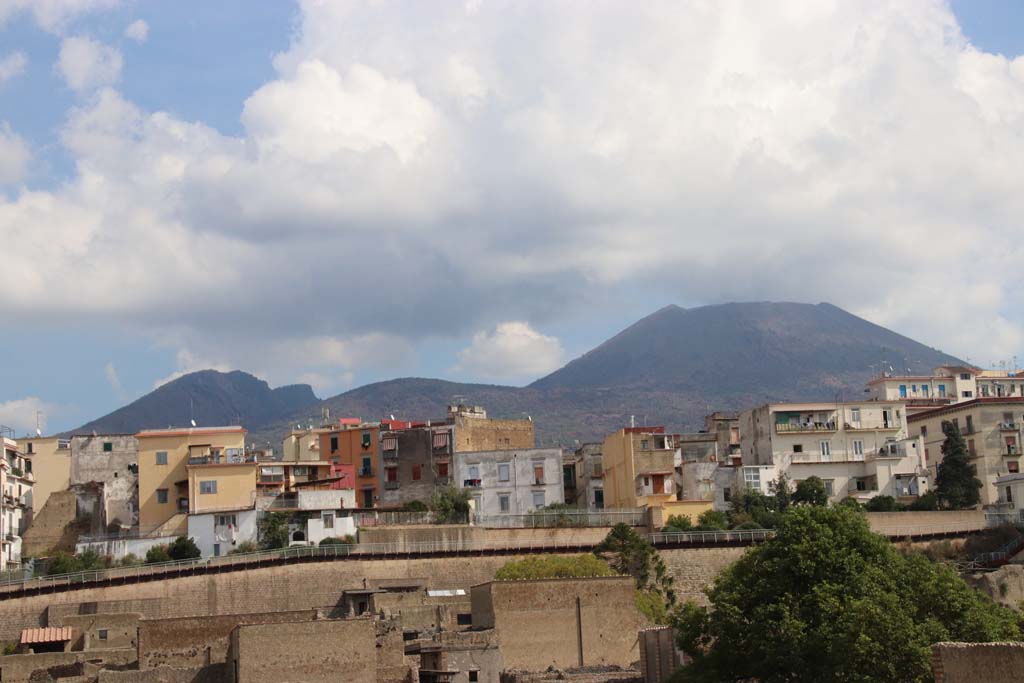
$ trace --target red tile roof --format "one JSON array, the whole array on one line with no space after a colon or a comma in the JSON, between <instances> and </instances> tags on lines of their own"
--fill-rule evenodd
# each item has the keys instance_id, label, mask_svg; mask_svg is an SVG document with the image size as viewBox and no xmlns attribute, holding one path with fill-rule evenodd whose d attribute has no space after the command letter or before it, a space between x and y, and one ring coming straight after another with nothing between
<instances>
[{"instance_id":1,"label":"red tile roof","mask_svg":"<svg viewBox=\"0 0 1024 683\"><path fill-rule=\"evenodd\" d=\"M21 630L20 644L26 644L61 642L71 640L73 636L72 633L73 629L69 626L63 627L52 627L27 629Z\"/></svg>"}]
</instances>

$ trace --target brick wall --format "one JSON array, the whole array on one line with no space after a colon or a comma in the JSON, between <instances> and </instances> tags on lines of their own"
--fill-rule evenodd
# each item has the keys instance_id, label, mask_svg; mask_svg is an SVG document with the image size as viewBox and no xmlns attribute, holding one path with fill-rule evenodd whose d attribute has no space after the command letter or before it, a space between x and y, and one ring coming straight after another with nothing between
<instances>
[{"instance_id":1,"label":"brick wall","mask_svg":"<svg viewBox=\"0 0 1024 683\"><path fill-rule=\"evenodd\" d=\"M232 651L229 667L237 666L237 683L278 683L290 681L309 683L346 681L352 683L377 683L377 661L375 623L369 618L347 620L303 622L299 623L239 626L232 636Z\"/></svg>"},{"instance_id":2,"label":"brick wall","mask_svg":"<svg viewBox=\"0 0 1024 683\"><path fill-rule=\"evenodd\" d=\"M468 452L519 449L531 449L535 447L534 429L532 421L525 419L494 419L468 418L460 416L455 418L454 432L455 436L454 451L459 452Z\"/></svg>"},{"instance_id":3,"label":"brick wall","mask_svg":"<svg viewBox=\"0 0 1024 683\"><path fill-rule=\"evenodd\" d=\"M23 536L22 555L36 557L47 554L50 549L59 548L74 552L74 536L64 540L65 528L76 519L77 504L75 493L68 491L57 491L50 495L42 509L35 513L32 523Z\"/></svg>"},{"instance_id":4,"label":"brick wall","mask_svg":"<svg viewBox=\"0 0 1024 683\"><path fill-rule=\"evenodd\" d=\"M106 613L87 615L65 616L59 625L73 627L78 637L73 649L92 650L90 649L136 648L137 630L140 614Z\"/></svg>"},{"instance_id":5,"label":"brick wall","mask_svg":"<svg viewBox=\"0 0 1024 683\"><path fill-rule=\"evenodd\" d=\"M669 572L675 578L674 589L680 602L693 601L702 605L709 604L703 590L711 584L720 572L737 560L747 551L746 547L730 547L726 548L703 548L659 550Z\"/></svg>"}]
</instances>

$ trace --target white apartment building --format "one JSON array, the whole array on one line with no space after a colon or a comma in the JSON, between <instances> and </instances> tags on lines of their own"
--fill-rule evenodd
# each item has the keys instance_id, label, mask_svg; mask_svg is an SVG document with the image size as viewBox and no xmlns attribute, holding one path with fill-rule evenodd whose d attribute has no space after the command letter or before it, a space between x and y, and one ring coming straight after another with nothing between
<instances>
[{"instance_id":1,"label":"white apartment building","mask_svg":"<svg viewBox=\"0 0 1024 683\"><path fill-rule=\"evenodd\" d=\"M0 571L13 567L20 567L22 536L31 522L33 509L32 492L34 482L31 458L20 453L12 432L6 428L0 428L0 445L2 449L0 460Z\"/></svg>"},{"instance_id":2,"label":"white apartment building","mask_svg":"<svg viewBox=\"0 0 1024 683\"><path fill-rule=\"evenodd\" d=\"M943 366L935 369L932 375L904 376L886 374L868 382L868 392L871 398L878 400L903 401L911 412L980 398L995 397L1024 397L1024 372L1019 373L1007 370L983 370L969 366Z\"/></svg>"},{"instance_id":3,"label":"white apartment building","mask_svg":"<svg viewBox=\"0 0 1024 683\"><path fill-rule=\"evenodd\" d=\"M455 484L468 491L473 501L476 514L485 516L506 515L523 515L552 504L564 503L561 450L556 448L534 448L509 450L474 452L457 452L454 457Z\"/></svg>"},{"instance_id":4,"label":"white apartment building","mask_svg":"<svg viewBox=\"0 0 1024 683\"><path fill-rule=\"evenodd\" d=\"M850 496L863 501L879 495L907 498L922 495L929 487L924 449L918 439L908 439L905 404L899 401L865 401L855 402L769 404L740 413L740 432L742 465L737 475L738 482L770 494L769 485L781 472L794 483L815 475L823 480L831 500L836 502Z\"/></svg>"}]
</instances>

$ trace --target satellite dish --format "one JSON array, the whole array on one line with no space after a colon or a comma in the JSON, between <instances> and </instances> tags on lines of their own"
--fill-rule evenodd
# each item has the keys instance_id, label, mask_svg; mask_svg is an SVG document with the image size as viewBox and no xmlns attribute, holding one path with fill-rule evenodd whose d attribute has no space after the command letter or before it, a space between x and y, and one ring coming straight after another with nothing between
<instances>
[{"instance_id":1,"label":"satellite dish","mask_svg":"<svg viewBox=\"0 0 1024 683\"><path fill-rule=\"evenodd\" d=\"M196 422L193 418L191 421L190 419L191 425L192 427L196 427Z\"/></svg>"}]
</instances>

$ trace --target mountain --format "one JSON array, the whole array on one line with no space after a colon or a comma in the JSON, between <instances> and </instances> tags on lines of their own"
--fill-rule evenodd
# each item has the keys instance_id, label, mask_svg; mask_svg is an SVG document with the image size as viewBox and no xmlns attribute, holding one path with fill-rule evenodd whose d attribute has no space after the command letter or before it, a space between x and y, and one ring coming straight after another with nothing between
<instances>
[{"instance_id":1,"label":"mountain","mask_svg":"<svg viewBox=\"0 0 1024 683\"><path fill-rule=\"evenodd\" d=\"M196 372L161 387L132 404L75 431L131 431L143 427L188 424L189 398L193 398L199 424L243 423L253 441L278 443L286 431L297 424L319 423L322 408L329 408L333 417L352 416L373 420L390 415L418 420L444 417L446 406L458 397L465 402L484 406L492 417L533 417L540 446L599 439L635 418L641 424L663 424L672 429L695 431L702 426L702 416L713 410L737 410L771 401L857 399L873 373L890 366L900 372L924 373L942 364L964 364L960 360L830 305L762 302L724 304L688 309L670 305L644 318L557 371L525 387L459 383L423 378L404 378L369 384L319 402L307 385L274 389L246 373Z\"/></svg>"},{"instance_id":2,"label":"mountain","mask_svg":"<svg viewBox=\"0 0 1024 683\"><path fill-rule=\"evenodd\" d=\"M281 417L316 405L320 402L309 385L292 385L271 389L267 383L245 372L235 371L224 373L212 370L204 370L185 375L161 386L137 400L107 415L68 432L70 434L107 433L130 433L145 429L187 425L194 418L199 425L227 425L240 424L253 427L273 422Z\"/></svg>"}]
</instances>

